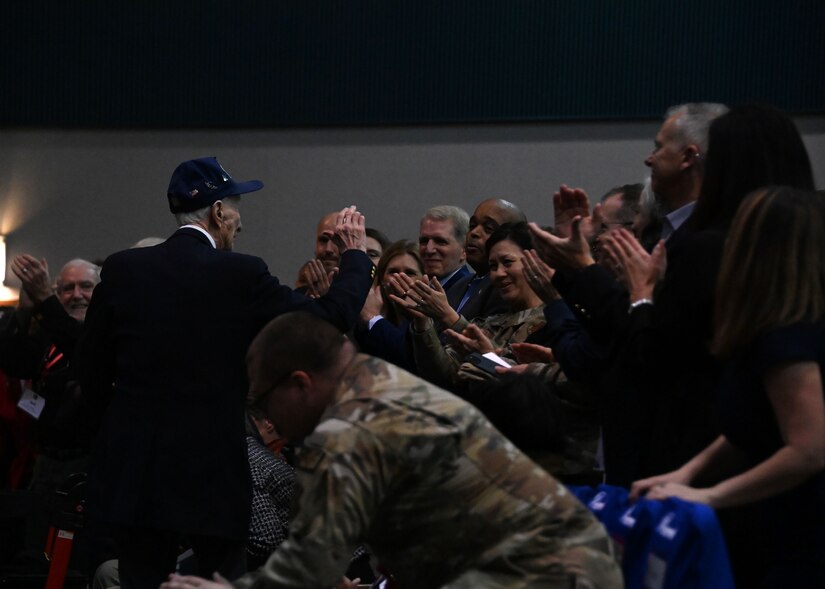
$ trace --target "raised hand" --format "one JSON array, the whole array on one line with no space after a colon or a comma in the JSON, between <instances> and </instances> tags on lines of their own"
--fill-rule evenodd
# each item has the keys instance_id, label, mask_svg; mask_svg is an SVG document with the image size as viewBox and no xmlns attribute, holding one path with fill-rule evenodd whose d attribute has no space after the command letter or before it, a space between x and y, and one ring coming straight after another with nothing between
<instances>
[{"instance_id":1,"label":"raised hand","mask_svg":"<svg viewBox=\"0 0 825 589\"><path fill-rule=\"evenodd\" d=\"M353 206L343 208L336 217L335 242L341 252L352 249L359 250L366 252L365 217Z\"/></svg>"},{"instance_id":2,"label":"raised hand","mask_svg":"<svg viewBox=\"0 0 825 589\"><path fill-rule=\"evenodd\" d=\"M595 263L589 245L580 228L582 219L578 216L573 219L570 227L571 231L569 237L558 237L540 228L537 224L532 222L528 225L532 235L535 248L542 260L553 268L564 270L574 270L586 267Z\"/></svg>"},{"instance_id":3,"label":"raised hand","mask_svg":"<svg viewBox=\"0 0 825 589\"><path fill-rule=\"evenodd\" d=\"M54 293L52 286L47 263L45 259L39 260L32 256L27 254L13 257L11 264L12 272L21 280L22 288L33 304L39 304Z\"/></svg>"},{"instance_id":4,"label":"raised hand","mask_svg":"<svg viewBox=\"0 0 825 589\"><path fill-rule=\"evenodd\" d=\"M554 221L556 234L561 237L569 237L573 219L576 217L586 218L590 216L589 203L589 199L585 191L579 188L571 188L564 184L562 184L557 192L555 192L553 197L554 211Z\"/></svg>"}]
</instances>

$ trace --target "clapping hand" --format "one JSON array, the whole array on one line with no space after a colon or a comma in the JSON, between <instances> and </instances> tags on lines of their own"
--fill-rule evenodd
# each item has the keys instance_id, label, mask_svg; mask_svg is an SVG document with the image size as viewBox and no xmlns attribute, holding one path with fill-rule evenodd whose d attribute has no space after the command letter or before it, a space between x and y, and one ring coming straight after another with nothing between
<instances>
[{"instance_id":1,"label":"clapping hand","mask_svg":"<svg viewBox=\"0 0 825 589\"><path fill-rule=\"evenodd\" d=\"M571 233L571 226L573 221L576 217L585 218L590 217L589 203L589 199L585 191L579 188L571 188L564 184L562 184L559 189L553 196L555 232L560 237L570 237Z\"/></svg>"},{"instance_id":2,"label":"clapping hand","mask_svg":"<svg viewBox=\"0 0 825 589\"><path fill-rule=\"evenodd\" d=\"M30 300L32 304L38 304L42 302L54 293L49 275L48 265L45 259L38 260L33 256L26 254L12 258L11 265L12 272L21 280L23 290Z\"/></svg>"},{"instance_id":3,"label":"clapping hand","mask_svg":"<svg viewBox=\"0 0 825 589\"><path fill-rule=\"evenodd\" d=\"M415 304L414 309L423 314L446 325L452 325L459 320L459 315L453 310L448 301L446 293L436 277L431 279L425 274L422 279L411 282L406 295L411 302Z\"/></svg>"},{"instance_id":4,"label":"clapping hand","mask_svg":"<svg viewBox=\"0 0 825 589\"><path fill-rule=\"evenodd\" d=\"M573 270L585 267L594 263L589 244L593 237L596 229L590 216L588 195L581 189L562 185L554 195L555 235L542 229L535 223L529 224L536 250L543 261L553 268L565 270Z\"/></svg>"},{"instance_id":5,"label":"clapping hand","mask_svg":"<svg viewBox=\"0 0 825 589\"><path fill-rule=\"evenodd\" d=\"M555 271L543 261L535 250L524 250L522 260L523 269L522 270L526 280L531 289L547 304L554 300L561 298L551 281Z\"/></svg>"},{"instance_id":6,"label":"clapping hand","mask_svg":"<svg viewBox=\"0 0 825 589\"><path fill-rule=\"evenodd\" d=\"M327 272L321 260L313 259L308 262L304 269L304 279L307 285L307 295L312 298L318 298L326 294L329 289L334 276L338 270L337 268Z\"/></svg>"},{"instance_id":7,"label":"clapping hand","mask_svg":"<svg viewBox=\"0 0 825 589\"><path fill-rule=\"evenodd\" d=\"M624 282L630 295L630 300L651 299L657 282L663 278L666 270L666 250L663 240L658 243L651 254L647 253L632 233L623 228L608 232L601 239L603 249L607 255L609 264L622 282Z\"/></svg>"},{"instance_id":8,"label":"clapping hand","mask_svg":"<svg viewBox=\"0 0 825 589\"><path fill-rule=\"evenodd\" d=\"M444 331L445 335L452 340L454 346L459 346L463 348L466 353L464 355L475 352L481 354L489 353L494 351L495 347L492 341L489 337L481 328L474 324L469 324L460 334L450 329Z\"/></svg>"}]
</instances>

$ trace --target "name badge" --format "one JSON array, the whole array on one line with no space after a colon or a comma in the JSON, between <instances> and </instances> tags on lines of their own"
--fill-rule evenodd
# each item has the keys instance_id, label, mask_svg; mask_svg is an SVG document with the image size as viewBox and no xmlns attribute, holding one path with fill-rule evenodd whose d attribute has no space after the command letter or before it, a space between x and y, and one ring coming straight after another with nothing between
<instances>
[{"instance_id":1,"label":"name badge","mask_svg":"<svg viewBox=\"0 0 825 589\"><path fill-rule=\"evenodd\" d=\"M21 396L20 400L17 405L22 410L30 415L35 419L38 419L44 409L46 402L45 398L41 396L29 389L25 389Z\"/></svg>"}]
</instances>

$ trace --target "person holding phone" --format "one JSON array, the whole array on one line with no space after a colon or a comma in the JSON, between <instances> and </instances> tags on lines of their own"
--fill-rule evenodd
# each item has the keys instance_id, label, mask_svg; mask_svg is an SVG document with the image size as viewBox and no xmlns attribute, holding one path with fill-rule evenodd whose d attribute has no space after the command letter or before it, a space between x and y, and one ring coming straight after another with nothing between
<instances>
[{"instance_id":1,"label":"person holding phone","mask_svg":"<svg viewBox=\"0 0 825 589\"><path fill-rule=\"evenodd\" d=\"M508 311L498 315L474 320L460 333L449 329L444 331L451 343L442 346L432 319L416 308L424 299L420 289L432 288L424 281L418 281L408 287L400 281L395 284L395 290L408 290L405 298L392 295L393 299L404 307L412 317L412 338L414 355L419 374L431 382L455 390L461 388L469 379L494 378L492 374L479 369L465 360L470 353L482 354L499 350L502 357L515 363L515 357L508 347L512 344L540 338L540 333L546 322L543 312L544 303L532 289L524 276L522 259L525 251L533 247L527 223L509 223L503 225L491 234L486 244L491 279L501 298L507 305Z\"/></svg>"}]
</instances>

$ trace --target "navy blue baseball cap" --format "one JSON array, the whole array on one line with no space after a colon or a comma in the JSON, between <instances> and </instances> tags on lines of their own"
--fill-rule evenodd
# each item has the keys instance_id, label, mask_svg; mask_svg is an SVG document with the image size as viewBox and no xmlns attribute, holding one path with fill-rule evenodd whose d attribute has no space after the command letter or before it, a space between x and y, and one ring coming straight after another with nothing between
<instances>
[{"instance_id":1,"label":"navy blue baseball cap","mask_svg":"<svg viewBox=\"0 0 825 589\"><path fill-rule=\"evenodd\" d=\"M176 213L193 211L208 206L217 201L227 197L253 192L263 188L263 183L257 180L252 180L245 182L236 182L231 176L220 164L215 157L204 157L183 162L174 171L171 178L167 195L171 212Z\"/></svg>"}]
</instances>

